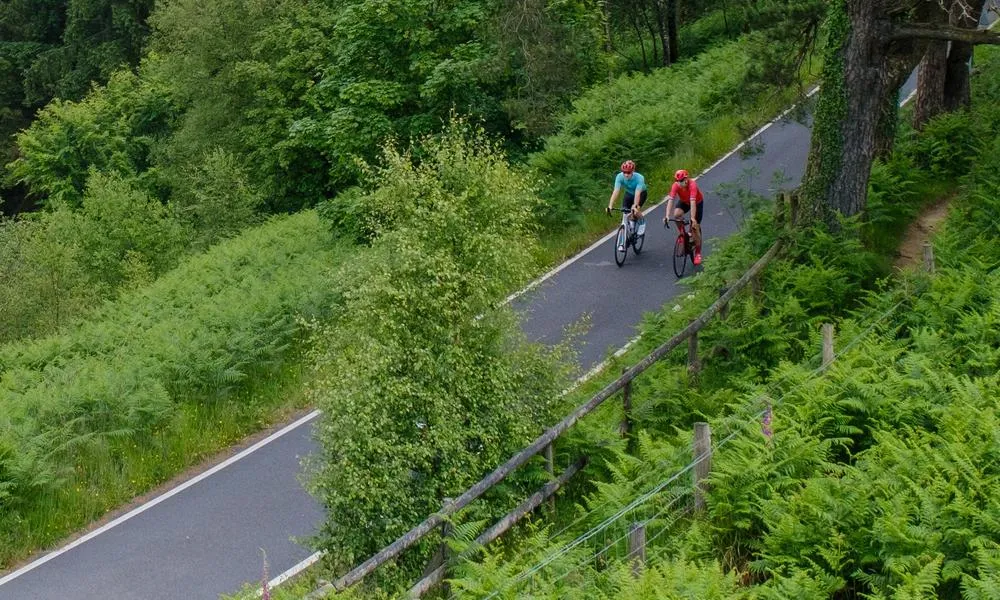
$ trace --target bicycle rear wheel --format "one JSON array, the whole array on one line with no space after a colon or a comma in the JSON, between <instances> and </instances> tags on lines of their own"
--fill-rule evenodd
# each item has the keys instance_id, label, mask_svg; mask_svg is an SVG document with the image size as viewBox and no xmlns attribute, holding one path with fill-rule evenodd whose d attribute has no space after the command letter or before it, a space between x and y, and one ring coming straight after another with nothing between
<instances>
[{"instance_id":1,"label":"bicycle rear wheel","mask_svg":"<svg viewBox=\"0 0 1000 600\"><path fill-rule=\"evenodd\" d=\"M614 239L615 261L618 267L622 266L627 255L627 237L625 225L620 225L618 229L617 234Z\"/></svg>"},{"instance_id":2,"label":"bicycle rear wheel","mask_svg":"<svg viewBox=\"0 0 1000 600\"><path fill-rule=\"evenodd\" d=\"M686 241L683 235L679 235L676 240L674 247L673 258L673 266L676 277L682 277L686 269L688 258L687 246Z\"/></svg>"}]
</instances>

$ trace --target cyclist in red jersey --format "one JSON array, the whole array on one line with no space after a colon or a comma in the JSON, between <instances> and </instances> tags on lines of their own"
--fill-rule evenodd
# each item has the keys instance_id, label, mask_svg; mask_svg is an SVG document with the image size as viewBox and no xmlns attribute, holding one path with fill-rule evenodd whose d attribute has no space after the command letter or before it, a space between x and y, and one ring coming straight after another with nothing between
<instances>
[{"instance_id":1,"label":"cyclist in red jersey","mask_svg":"<svg viewBox=\"0 0 1000 600\"><path fill-rule=\"evenodd\" d=\"M664 221L665 225L670 218L681 219L686 212L691 212L692 231L695 243L695 254L693 259L694 265L700 265L702 259L701 254L702 245L701 224L703 216L703 195L697 184L695 179L690 178L686 170L682 169L675 172L675 180L666 198L668 201ZM694 204L694 210L690 210Z\"/></svg>"}]
</instances>

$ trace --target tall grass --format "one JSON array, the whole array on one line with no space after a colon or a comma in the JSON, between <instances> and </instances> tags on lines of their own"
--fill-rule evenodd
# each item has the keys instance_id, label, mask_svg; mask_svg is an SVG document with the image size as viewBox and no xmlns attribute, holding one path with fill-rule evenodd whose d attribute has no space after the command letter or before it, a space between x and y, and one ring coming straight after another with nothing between
<instances>
[{"instance_id":1,"label":"tall grass","mask_svg":"<svg viewBox=\"0 0 1000 600\"><path fill-rule=\"evenodd\" d=\"M316 285L346 251L330 237L326 225L312 211L274 220L188 260L152 284L98 309L96 315L59 335L0 348L0 546L0 564L5 564L54 540L276 418L304 402L299 395L303 368L300 360L303 320L327 315L338 292L334 285Z\"/></svg>"}]
</instances>

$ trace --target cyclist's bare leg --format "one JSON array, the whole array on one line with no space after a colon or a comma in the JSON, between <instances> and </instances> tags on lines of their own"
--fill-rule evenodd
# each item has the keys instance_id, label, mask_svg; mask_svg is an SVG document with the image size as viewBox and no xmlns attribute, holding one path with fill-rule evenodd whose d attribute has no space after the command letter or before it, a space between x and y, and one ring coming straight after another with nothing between
<instances>
[{"instance_id":1,"label":"cyclist's bare leg","mask_svg":"<svg viewBox=\"0 0 1000 600\"><path fill-rule=\"evenodd\" d=\"M702 238L701 227L700 223L693 223L692 226L693 237L695 244L696 253L700 253L702 248Z\"/></svg>"},{"instance_id":2,"label":"cyclist's bare leg","mask_svg":"<svg viewBox=\"0 0 1000 600\"><path fill-rule=\"evenodd\" d=\"M681 208L677 206L674 210L674 216L673 214L674 219L681 220L686 212ZM682 228L682 223L675 223L680 232Z\"/></svg>"}]
</instances>

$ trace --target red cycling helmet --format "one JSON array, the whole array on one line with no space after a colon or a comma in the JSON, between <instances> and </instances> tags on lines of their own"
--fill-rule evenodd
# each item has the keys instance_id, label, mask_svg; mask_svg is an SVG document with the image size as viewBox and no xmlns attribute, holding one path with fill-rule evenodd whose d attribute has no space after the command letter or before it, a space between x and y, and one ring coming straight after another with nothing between
<instances>
[{"instance_id":1,"label":"red cycling helmet","mask_svg":"<svg viewBox=\"0 0 1000 600\"><path fill-rule=\"evenodd\" d=\"M682 169L675 172L675 181L680 182L688 178L688 173L686 170Z\"/></svg>"},{"instance_id":2,"label":"red cycling helmet","mask_svg":"<svg viewBox=\"0 0 1000 600\"><path fill-rule=\"evenodd\" d=\"M631 160L627 160L621 164L621 171L624 173L632 173L635 169L635 163Z\"/></svg>"}]
</instances>

